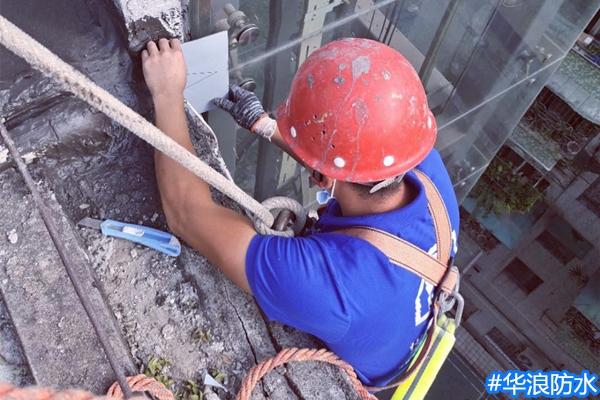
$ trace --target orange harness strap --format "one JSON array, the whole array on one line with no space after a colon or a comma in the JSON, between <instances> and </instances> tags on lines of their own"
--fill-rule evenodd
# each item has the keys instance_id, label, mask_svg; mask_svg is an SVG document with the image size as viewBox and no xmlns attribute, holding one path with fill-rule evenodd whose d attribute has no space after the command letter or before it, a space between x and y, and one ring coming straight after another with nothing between
<instances>
[{"instance_id":1,"label":"orange harness strap","mask_svg":"<svg viewBox=\"0 0 600 400\"><path fill-rule=\"evenodd\" d=\"M354 227L336 231L332 233L343 234L363 239L367 241L384 253L392 263L420 276L435 287L442 285L440 289L449 294L453 292L458 280L458 272L455 268L450 270L450 255L452 247L452 234L450 222L447 211L442 198L432 181L422 171L414 170L425 189L428 202L428 207L432 216L436 237L437 257L435 258L416 246L392 234L370 227Z\"/></svg>"}]
</instances>

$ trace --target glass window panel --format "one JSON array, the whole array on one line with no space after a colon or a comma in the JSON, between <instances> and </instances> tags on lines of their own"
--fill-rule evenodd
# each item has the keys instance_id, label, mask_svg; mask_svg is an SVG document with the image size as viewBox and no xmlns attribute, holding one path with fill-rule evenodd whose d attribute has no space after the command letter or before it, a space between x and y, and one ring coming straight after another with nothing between
<instances>
[{"instance_id":1,"label":"glass window panel","mask_svg":"<svg viewBox=\"0 0 600 400\"><path fill-rule=\"evenodd\" d=\"M538 236L536 240L551 254L558 260L563 264L569 263L575 256L569 249L558 240L551 235L548 231L544 231Z\"/></svg>"},{"instance_id":2,"label":"glass window panel","mask_svg":"<svg viewBox=\"0 0 600 400\"><path fill-rule=\"evenodd\" d=\"M545 179L543 179L537 184L536 188L540 193L544 193L546 189L550 186L550 183Z\"/></svg>"},{"instance_id":3,"label":"glass window panel","mask_svg":"<svg viewBox=\"0 0 600 400\"><path fill-rule=\"evenodd\" d=\"M519 171L522 172L524 177L528 178L529 181L533 184L537 183L538 173L536 169L531 165L527 163L521 167Z\"/></svg>"},{"instance_id":4,"label":"glass window panel","mask_svg":"<svg viewBox=\"0 0 600 400\"><path fill-rule=\"evenodd\" d=\"M345 2L334 0L239 0L239 7L260 30L261 34L255 43L237 48L238 67L232 69L234 80L252 78L256 83L256 91L268 112L273 113L286 98L295 72L306 54L324 44L341 37L366 37L386 43L403 53L418 71L424 63L432 62L432 72L426 84L429 101L438 122L438 140L436 144L449 168L460 200L464 197L524 114L600 5L600 0L581 0L550 2L539 0L493 1L483 2L476 0L426 2L422 0L352 0ZM296 188L310 187L294 163L289 163L275 147L261 140L252 144L252 151L245 149L246 133L240 130L237 142L245 156L240 181L255 181L258 189L253 192L259 197L268 197L284 188L292 188L297 198L303 198ZM447 20L446 32L437 32L441 22ZM452 4L458 4L454 14L448 13ZM435 48L439 50L427 58L428 52ZM288 180L292 176L293 184L282 180L283 175Z\"/></svg>"}]
</instances>

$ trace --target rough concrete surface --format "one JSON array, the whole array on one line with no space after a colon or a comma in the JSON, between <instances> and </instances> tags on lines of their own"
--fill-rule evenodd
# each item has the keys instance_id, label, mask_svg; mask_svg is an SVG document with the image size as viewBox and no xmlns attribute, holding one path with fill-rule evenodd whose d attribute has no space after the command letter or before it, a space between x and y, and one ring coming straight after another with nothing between
<instances>
[{"instance_id":1,"label":"rough concrete surface","mask_svg":"<svg viewBox=\"0 0 600 400\"><path fill-rule=\"evenodd\" d=\"M126 241L104 237L98 231L82 227L77 230L82 236L100 285L105 293L138 368L143 371L152 357L167 359L172 365L163 372L176 381L173 389L184 391L187 379L201 382L205 373L216 369L227 374L224 384L232 394L237 392L245 375L250 368L262 360L274 356L282 347L323 347L316 340L291 328L265 322L252 298L237 288L214 267L192 249L184 245L182 255L174 258ZM158 204L151 201L143 207L136 207L146 199L150 199L155 188L131 190L138 185L122 185L132 179L122 172L129 170L136 160L130 157L108 175L102 162L95 163L91 161L72 163L45 158L40 167L58 189L59 197L74 210L66 211L115 218L120 215L127 220L165 229L164 220ZM321 364L309 363L305 365L282 367L270 373L256 389L253 398L298 399L354 398L355 393L338 370ZM203 161L225 174L215 139L190 119L194 143ZM214 198L220 203L241 211L229 200L219 193L213 192ZM66 171L79 178L71 185L63 185ZM139 179L147 183L153 171L150 165ZM91 198L76 198L80 187L88 188L87 195ZM129 201L124 204L117 199L127 192L131 193ZM81 209L77 203L88 204L93 200L95 205ZM219 394L223 399L233 397L220 389Z\"/></svg>"},{"instance_id":2,"label":"rough concrete surface","mask_svg":"<svg viewBox=\"0 0 600 400\"><path fill-rule=\"evenodd\" d=\"M0 290L8 308L30 367L37 384L62 388L67 387L79 387L99 393L103 392L115 379L95 333L71 284L62 263L31 197L26 191L21 177L12 169L0 174L0 191L3 195L4 205L0 210L0 224L7 235L0 243ZM79 276L99 318L103 330L108 333L120 364L131 373L134 367L124 343L100 292L95 287L95 280L89 269L86 255L80 249L78 240L51 193L46 190L46 202L51 208L61 236L75 264Z\"/></svg>"},{"instance_id":3,"label":"rough concrete surface","mask_svg":"<svg viewBox=\"0 0 600 400\"><path fill-rule=\"evenodd\" d=\"M125 24L128 37L129 50L136 54L151 40L157 40L162 37L183 39L183 24L181 4L181 0L157 0L152 2L135 0L114 0L115 4L122 15Z\"/></svg>"},{"instance_id":4,"label":"rough concrete surface","mask_svg":"<svg viewBox=\"0 0 600 400\"><path fill-rule=\"evenodd\" d=\"M18 337L15 331L14 326L2 297L0 295L0 381L7 382L16 386L26 386L34 383L33 379L29 371L24 355L20 346L13 344L18 343Z\"/></svg>"},{"instance_id":5,"label":"rough concrete surface","mask_svg":"<svg viewBox=\"0 0 600 400\"><path fill-rule=\"evenodd\" d=\"M153 356L166 359L172 363L167 372L177 382L184 382L189 379L201 381L204 374L215 368L227 374L224 384L232 393L236 393L244 376L251 367L264 359L274 356L281 348L292 346L321 347L320 343L301 333L278 324L265 324L253 299L239 289L192 249L184 247L182 254L176 259L128 242L105 237L93 230L81 227L81 233L91 254L94 267L138 365L145 366ZM279 369L270 373L256 390L253 398L304 399L354 398L353 390L337 370L314 362ZM209 333L201 340L197 332ZM220 391L221 398L232 398Z\"/></svg>"}]
</instances>

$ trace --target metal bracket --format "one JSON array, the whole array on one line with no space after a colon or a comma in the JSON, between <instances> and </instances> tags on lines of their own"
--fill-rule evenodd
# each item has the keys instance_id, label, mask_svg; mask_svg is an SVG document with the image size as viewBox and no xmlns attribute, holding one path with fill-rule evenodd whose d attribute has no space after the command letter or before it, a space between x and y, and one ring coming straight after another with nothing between
<instances>
[{"instance_id":1,"label":"metal bracket","mask_svg":"<svg viewBox=\"0 0 600 400\"><path fill-rule=\"evenodd\" d=\"M322 29L324 26L326 15L340 5L347 3L347 0L308 0L307 11L303 21L302 37L308 36ZM281 166L279 177L278 188L284 185L291 179L299 179L296 173L297 162L292 158L285 154ZM298 60L298 67L302 64L310 54L321 46L322 38L322 34L318 34L302 41L300 48L300 54ZM308 185L302 185L304 205L307 205L306 201L311 198L313 199L305 189Z\"/></svg>"},{"instance_id":2,"label":"metal bracket","mask_svg":"<svg viewBox=\"0 0 600 400\"><path fill-rule=\"evenodd\" d=\"M314 19L320 18L324 18L326 13L333 11L334 8L344 3L347 3L347 0L330 0L332 1L324 0L318 0L309 2L309 8L315 3L317 3L313 11L309 11L305 16L304 23L316 21ZM319 3L323 4L320 8L318 5Z\"/></svg>"},{"instance_id":3,"label":"metal bracket","mask_svg":"<svg viewBox=\"0 0 600 400\"><path fill-rule=\"evenodd\" d=\"M309 0L307 8L308 11L305 16L302 32L302 37L310 35L322 29L324 26L326 15L336 7L347 2L347 0ZM321 46L322 34L319 34L302 41L299 59L299 64L300 66L309 55Z\"/></svg>"}]
</instances>

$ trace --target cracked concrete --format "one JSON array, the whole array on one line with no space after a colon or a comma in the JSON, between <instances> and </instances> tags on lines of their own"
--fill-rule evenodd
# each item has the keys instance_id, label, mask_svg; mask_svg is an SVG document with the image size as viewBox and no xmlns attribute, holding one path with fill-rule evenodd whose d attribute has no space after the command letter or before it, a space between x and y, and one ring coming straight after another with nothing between
<instances>
[{"instance_id":1,"label":"cracked concrete","mask_svg":"<svg viewBox=\"0 0 600 400\"><path fill-rule=\"evenodd\" d=\"M0 208L0 226L14 231L15 239L0 242L0 291L9 311L29 366L37 384L58 387L81 387L98 393L112 383L115 378L88 318L67 276L62 263L31 197L24 188L22 178L12 169L0 174L0 187L6 207ZM129 350L120 339L120 334L104 301L103 295L95 287L95 278L87 267L87 255L80 250L79 243L54 196L45 185L40 185L47 205L51 210L62 240L75 264L77 273L87 292L103 329L111 340L120 364L131 373L134 369L129 354ZM56 368L61 365L68 368Z\"/></svg>"}]
</instances>

